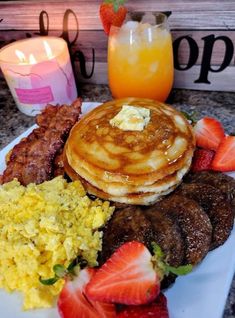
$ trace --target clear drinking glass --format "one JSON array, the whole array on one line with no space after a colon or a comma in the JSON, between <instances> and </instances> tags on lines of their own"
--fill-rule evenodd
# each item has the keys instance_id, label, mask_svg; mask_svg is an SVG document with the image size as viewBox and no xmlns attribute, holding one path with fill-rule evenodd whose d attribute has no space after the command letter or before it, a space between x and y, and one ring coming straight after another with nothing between
<instances>
[{"instance_id":1,"label":"clear drinking glass","mask_svg":"<svg viewBox=\"0 0 235 318\"><path fill-rule=\"evenodd\" d=\"M121 28L113 27L111 29L108 45L108 69L109 85L114 98L131 97L139 97L155 99L161 101L165 101L171 90L173 83L174 70L173 63L173 57L172 40L168 25L167 18L163 13L151 13L151 15L147 14L137 15L136 21L127 21Z\"/></svg>"}]
</instances>

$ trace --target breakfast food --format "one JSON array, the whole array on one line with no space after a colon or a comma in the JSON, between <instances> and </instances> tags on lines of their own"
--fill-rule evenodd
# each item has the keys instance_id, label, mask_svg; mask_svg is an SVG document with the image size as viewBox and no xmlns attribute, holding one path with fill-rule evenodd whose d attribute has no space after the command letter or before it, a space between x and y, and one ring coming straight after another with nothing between
<instances>
[{"instance_id":1,"label":"breakfast food","mask_svg":"<svg viewBox=\"0 0 235 318\"><path fill-rule=\"evenodd\" d=\"M210 247L212 231L212 227L209 219L207 215L197 202L186 197L176 194L172 194L161 201L152 208L154 212L158 210L164 215L166 214L174 219L178 223L181 230L181 234L184 240L184 246L185 252L184 259L184 263L189 264L195 265L202 261L208 252ZM153 215L152 222L154 219Z\"/></svg>"},{"instance_id":2,"label":"breakfast food","mask_svg":"<svg viewBox=\"0 0 235 318\"><path fill-rule=\"evenodd\" d=\"M211 166L215 153L213 150L204 149L200 148L197 148L194 153L194 154L191 167L191 171L195 172L208 170L212 167Z\"/></svg>"},{"instance_id":3,"label":"breakfast food","mask_svg":"<svg viewBox=\"0 0 235 318\"><path fill-rule=\"evenodd\" d=\"M208 215L210 219L213 228L212 235L212 239L210 248L212 249L219 246L225 242L231 232L233 225L234 220L234 216L232 211L232 207L229 201L225 199L223 193L218 189L208 184L199 183L195 183L189 184L183 184L177 189L177 193L192 199L199 203L203 208Z\"/></svg>"},{"instance_id":4,"label":"breakfast food","mask_svg":"<svg viewBox=\"0 0 235 318\"><path fill-rule=\"evenodd\" d=\"M165 256L165 260L169 265L177 267L184 264L198 265L210 250L217 247L226 241L233 227L234 215L232 208L235 185L234 179L221 173L209 172L190 173L174 193L168 195L158 202L151 206L145 207L130 206L125 208L121 207L117 208L112 217L106 225L104 229L102 252L99 255L98 263L103 264L121 244L135 239L150 248L152 242L156 242L161 248ZM166 287L175 280L173 275L164 278L162 282L162 288ZM212 186L218 184L218 188Z\"/></svg>"},{"instance_id":5,"label":"breakfast food","mask_svg":"<svg viewBox=\"0 0 235 318\"><path fill-rule=\"evenodd\" d=\"M45 286L40 283L39 278L45 279L53 276L53 267L57 264L68 266L79 255L88 262L89 266L95 266L97 262L97 254L102 244L102 233L99 229L105 224L110 217L114 209L109 204L98 199L92 200L87 197L84 189L79 181L67 183L61 176L38 185L32 184L25 187L15 180L0 186L0 248L1 252L0 265L0 287L9 291L18 290L24 294L24 309L52 306L55 297L61 291L64 281L60 280L51 286Z\"/></svg>"},{"instance_id":6,"label":"breakfast food","mask_svg":"<svg viewBox=\"0 0 235 318\"><path fill-rule=\"evenodd\" d=\"M209 250L211 242L212 232L212 226L209 218L201 206L195 201L179 195L172 194L152 206L145 208L135 207L131 207L115 211L113 215L104 230L103 245L99 260L102 263L122 244L127 241L135 239L150 247L153 241L157 243L162 249L165 255L166 261L172 266L179 266L183 264L189 264L196 265L205 257Z\"/></svg>"},{"instance_id":7,"label":"breakfast food","mask_svg":"<svg viewBox=\"0 0 235 318\"><path fill-rule=\"evenodd\" d=\"M198 121L194 127L194 131L196 139L196 143L199 148L196 153L193 163L193 171L213 170L222 172L233 171L235 170L235 136L229 136L225 135L224 129L221 123L217 120L213 118L209 117L204 117Z\"/></svg>"},{"instance_id":8,"label":"breakfast food","mask_svg":"<svg viewBox=\"0 0 235 318\"><path fill-rule=\"evenodd\" d=\"M103 265L99 268L86 286L86 293L89 298L94 301L99 301L109 303L113 303L131 305L140 305L147 304L155 300L160 293L160 284L164 276L171 272L175 273L179 275L184 275L188 273L192 270L192 266L188 265L176 268L168 265L164 260L164 255L160 247L155 243L152 244L152 254L144 244L137 241L128 241L120 246Z\"/></svg>"},{"instance_id":9,"label":"breakfast food","mask_svg":"<svg viewBox=\"0 0 235 318\"><path fill-rule=\"evenodd\" d=\"M66 143L64 152L65 162L65 171L72 180L79 178L88 192L101 198L121 203L147 205L152 204L175 189L189 169L191 162L195 145L194 137L191 127L183 115L171 107L153 100L130 98L126 98L105 103L92 111L85 116L74 126ZM126 116L122 115L123 107L127 107ZM147 115L146 109L149 113L149 121L145 119Z\"/></svg>"},{"instance_id":10,"label":"breakfast food","mask_svg":"<svg viewBox=\"0 0 235 318\"><path fill-rule=\"evenodd\" d=\"M116 310L114 304L110 304L99 302L93 301L89 299L85 291L86 286L95 273L95 269L91 268L85 268L80 271L76 277L72 280L66 280L65 284L58 298L57 305L58 303L58 310L61 317L66 318L96 318L100 317L105 318L116 318Z\"/></svg>"},{"instance_id":11,"label":"breakfast food","mask_svg":"<svg viewBox=\"0 0 235 318\"><path fill-rule=\"evenodd\" d=\"M71 106L64 105L55 107L48 105L42 113L43 114L38 115L36 121L39 127L35 129L25 138L13 148L10 154L6 169L5 170L1 179L2 183L5 183L17 178L21 184L26 185L32 182L38 184L51 179L55 176L54 171L55 166L54 162L57 156L63 148L65 142L70 130L78 119L81 111L81 99L77 99Z\"/></svg>"},{"instance_id":12,"label":"breakfast food","mask_svg":"<svg viewBox=\"0 0 235 318\"><path fill-rule=\"evenodd\" d=\"M94 301L88 296L86 288L96 273L96 270L91 268L84 268L72 279L67 279L57 301L58 309L60 316L64 318L96 318L100 317L105 318L117 318L134 317L132 318L148 317L169 318L167 306L167 299L161 292L153 302L149 304L128 306L123 305L118 307L114 304Z\"/></svg>"},{"instance_id":13,"label":"breakfast food","mask_svg":"<svg viewBox=\"0 0 235 318\"><path fill-rule=\"evenodd\" d=\"M216 151L217 150L220 143L224 137L225 135L224 129L221 123L217 120L213 118L209 117L205 117L197 121L197 122L194 127L194 131L195 133L197 146L205 149L212 150Z\"/></svg>"},{"instance_id":14,"label":"breakfast food","mask_svg":"<svg viewBox=\"0 0 235 318\"><path fill-rule=\"evenodd\" d=\"M63 153L63 147L72 123L80 110L73 110L69 107L47 107L47 111L37 117L38 128L27 141L30 146L25 148L24 157L34 158L40 144L29 144L44 131L48 137L63 131L63 140L52 162L47 151L44 165L50 165L53 172L49 178L64 173L64 168L72 180L82 180L68 183L60 177L39 185L31 184L26 188L13 181L0 187L0 208L2 215L0 222L4 233L9 229L14 229L10 236L3 238L0 247L4 256L0 261L0 271L4 280L0 280L0 286L10 290L23 290L26 294L24 308L49 307L52 303L53 297L63 288L58 301L58 307L61 317L71 317L71 310L75 308L73 313L79 316L125 317L127 315L155 314L158 310L157 304L158 298L148 304L131 306L126 296L129 305L118 308L113 304L108 304L90 299L95 295L87 294L83 275L90 280L123 244L131 241L134 248L127 253L127 264L137 264L133 253L139 251L133 242L143 243L153 256L152 241L161 247L163 260L168 267L180 267L189 264L195 266L202 260L210 249L222 244L227 238L231 230L234 216L230 207L234 204L234 179L219 173L211 172L192 173L185 175L190 166L194 149L194 140L191 128L181 115L170 107L155 101L130 99L126 99L119 105L120 100L107 103L97 108L74 126ZM72 260L77 259L80 255L88 261L88 268L73 270L78 276L72 281L69 273L64 282L59 273L54 286L43 286L39 281L43 282L53 281L54 264L62 264L67 270ZM168 286L178 277L176 272L170 273L157 285L158 290ZM101 198L115 201L116 210L111 217L114 208L110 208L109 203L86 196L82 184L89 193ZM118 281L121 291L132 287L134 291L141 280L140 274L133 284ZM93 288L99 299L113 296L109 293L102 293ZM24 225L18 233L15 220L18 216ZM47 145L50 151L54 146L54 138L49 138ZM18 159L24 153L19 151L23 146L23 140L18 147ZM107 281L112 292L113 281L110 277ZM38 163L43 161L43 153L39 153ZM98 279L97 284L103 288L103 279ZM32 174L36 182L41 183L44 178L39 179ZM115 264L115 278L120 277ZM146 290L144 284L141 286L144 296ZM97 270L90 267L99 264ZM12 184L15 192L10 194ZM134 294L132 302L139 296ZM17 153L17 145L12 153ZM79 205L74 209L74 201ZM14 239L16 236L18 241L16 246ZM49 218L42 218L43 213ZM66 252L61 256L63 248ZM55 196L57 190L61 193ZM73 236L72 244L69 240ZM125 279L133 277L127 275Z\"/></svg>"},{"instance_id":15,"label":"breakfast food","mask_svg":"<svg viewBox=\"0 0 235 318\"><path fill-rule=\"evenodd\" d=\"M226 172L227 171L234 171L235 169L235 136L225 136L219 145L211 166L213 170Z\"/></svg>"},{"instance_id":16,"label":"breakfast food","mask_svg":"<svg viewBox=\"0 0 235 318\"><path fill-rule=\"evenodd\" d=\"M184 260L184 243L178 223L175 222L169 217L156 212L152 215L152 208L148 213L140 207L132 206L120 209L121 210L116 209L108 223L104 228L103 243L102 250L99 255L98 262L102 264L114 253L117 248L126 242L135 240L141 242L150 248L153 241L160 245L169 264L173 266L178 266L182 264Z\"/></svg>"},{"instance_id":17,"label":"breakfast food","mask_svg":"<svg viewBox=\"0 0 235 318\"><path fill-rule=\"evenodd\" d=\"M160 292L160 282L164 274L163 270L159 267L157 272L154 266L158 267L158 264L152 262L152 256L148 249L142 243L135 241L130 241L120 246L112 255L103 266L98 269L86 287L86 292L89 298L96 301L102 301L108 303L117 303L131 305L139 305L148 303L154 300Z\"/></svg>"},{"instance_id":18,"label":"breakfast food","mask_svg":"<svg viewBox=\"0 0 235 318\"><path fill-rule=\"evenodd\" d=\"M187 175L184 181L187 182L197 182L205 184L208 184L220 190L223 194L225 198L226 199L230 202L233 210L233 214L235 215L235 181L232 177L227 175L220 172L210 171L203 171L199 173L192 173L192 172Z\"/></svg>"},{"instance_id":19,"label":"breakfast food","mask_svg":"<svg viewBox=\"0 0 235 318\"><path fill-rule=\"evenodd\" d=\"M121 310L120 311L117 316L119 318L133 318L148 317L169 318L169 315L167 305L167 300L165 296L161 293L155 301L150 304L139 306L131 306L125 307Z\"/></svg>"}]
</instances>

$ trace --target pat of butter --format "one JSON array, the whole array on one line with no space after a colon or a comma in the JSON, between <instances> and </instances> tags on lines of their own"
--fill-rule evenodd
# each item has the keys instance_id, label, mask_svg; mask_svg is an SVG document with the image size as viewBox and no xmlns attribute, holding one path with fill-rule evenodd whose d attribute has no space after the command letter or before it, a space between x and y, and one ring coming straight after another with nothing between
<instances>
[{"instance_id":1,"label":"pat of butter","mask_svg":"<svg viewBox=\"0 0 235 318\"><path fill-rule=\"evenodd\" d=\"M109 121L110 124L122 130L127 131L142 131L148 124L150 120L150 110L146 108L140 107L131 106L127 105L123 105L121 111L113 118Z\"/></svg>"}]
</instances>

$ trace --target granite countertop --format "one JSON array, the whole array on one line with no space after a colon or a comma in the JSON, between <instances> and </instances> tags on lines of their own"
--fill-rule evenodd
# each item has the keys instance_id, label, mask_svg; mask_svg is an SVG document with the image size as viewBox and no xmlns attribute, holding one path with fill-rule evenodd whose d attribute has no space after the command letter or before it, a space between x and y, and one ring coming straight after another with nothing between
<instances>
[{"instance_id":1,"label":"granite countertop","mask_svg":"<svg viewBox=\"0 0 235 318\"><path fill-rule=\"evenodd\" d=\"M168 100L168 102L178 109L191 113L195 112L195 114L198 119L207 115L217 118L223 123L226 133L229 134L235 133L235 93L219 92L191 91L193 90L173 90ZM28 128L34 124L34 117L29 117L19 112L13 100L4 80L0 78L0 150L13 140ZM86 84L81 87L83 101L96 101L103 102L111 99L111 95L107 85L96 85ZM230 318L235 317L235 275L233 281L227 301L223 318Z\"/></svg>"},{"instance_id":2,"label":"granite countertop","mask_svg":"<svg viewBox=\"0 0 235 318\"><path fill-rule=\"evenodd\" d=\"M176 108L190 113L194 113L198 119L206 115L213 116L222 122L227 134L235 133L235 93L197 91L189 90L173 90L167 102L171 104ZM34 117L30 117L21 113L17 108L4 80L0 78L0 150L4 147L28 128L34 124ZM81 87L83 101L96 101L103 102L111 99L111 95L107 85L96 85L86 84Z\"/></svg>"}]
</instances>

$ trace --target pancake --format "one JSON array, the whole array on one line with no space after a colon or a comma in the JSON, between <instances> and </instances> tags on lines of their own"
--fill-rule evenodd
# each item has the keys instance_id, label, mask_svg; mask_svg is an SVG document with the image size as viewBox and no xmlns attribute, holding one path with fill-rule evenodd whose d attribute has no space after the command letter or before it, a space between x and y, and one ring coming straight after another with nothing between
<instances>
[{"instance_id":1,"label":"pancake","mask_svg":"<svg viewBox=\"0 0 235 318\"><path fill-rule=\"evenodd\" d=\"M189 169L191 164L191 158L182 168L172 174L165 177L157 181L150 185L140 185L126 184L119 182L106 182L101 179L92 176L89 171L87 171L80 167L79 170L79 176L85 180L89 180L90 185L103 191L112 196L124 196L128 194L137 193L145 193L150 192L159 193L165 191L169 188L179 184L183 177ZM73 178L76 172L68 163L67 158L65 155L64 163L66 173Z\"/></svg>"},{"instance_id":2,"label":"pancake","mask_svg":"<svg viewBox=\"0 0 235 318\"><path fill-rule=\"evenodd\" d=\"M83 178L81 181L88 192L89 193L98 197L102 199L116 202L121 203L123 203L135 205L150 205L158 201L164 196L170 193L175 189L177 185L170 187L166 190L159 193L149 192L144 193L142 192L128 194L124 196L113 196L99 189L94 187L85 180Z\"/></svg>"},{"instance_id":3,"label":"pancake","mask_svg":"<svg viewBox=\"0 0 235 318\"><path fill-rule=\"evenodd\" d=\"M115 202L128 204L135 205L150 205L159 200L164 196L168 194L173 191L178 184L176 184L170 187L168 187L163 191L157 193L153 192L142 192L130 193L126 195L120 196L122 195L118 196L111 195L95 187L76 173L69 165L65 156L64 163L64 170L71 180L80 180L87 191L90 194L100 198L104 200L107 200Z\"/></svg>"},{"instance_id":4,"label":"pancake","mask_svg":"<svg viewBox=\"0 0 235 318\"><path fill-rule=\"evenodd\" d=\"M191 155L194 148L194 136L191 127L183 115L169 106L152 100L128 98L128 99L115 100L104 104L96 108L81 119L73 128L70 134L66 149L66 153L69 163L78 174L79 172L79 166L83 167L92 174L107 182L117 182L131 183L143 185L144 181L150 181L144 184L151 184L155 181L168 175L173 173L182 166L182 159ZM142 131L124 131L116 127L112 127L109 122L121 109L123 104L148 108L151 112L151 119L146 128Z\"/></svg>"},{"instance_id":5,"label":"pancake","mask_svg":"<svg viewBox=\"0 0 235 318\"><path fill-rule=\"evenodd\" d=\"M108 102L96 108L83 117L72 129L65 147L65 156L68 175L73 178L76 173L83 181L85 187L88 192L99 197L121 203L150 205L173 190L180 182L190 167L195 145L194 136L191 127L182 114L169 106L153 100L129 98ZM142 130L124 130L112 125L111 121L119 114L124 105L128 107L132 105L135 109L142 107L150 112L150 120ZM68 166L72 168L73 172L69 171Z\"/></svg>"}]
</instances>

